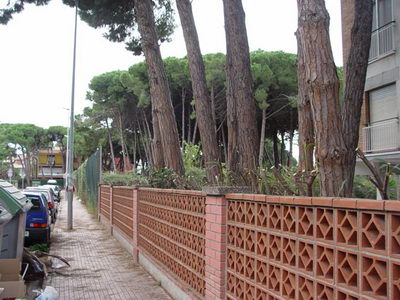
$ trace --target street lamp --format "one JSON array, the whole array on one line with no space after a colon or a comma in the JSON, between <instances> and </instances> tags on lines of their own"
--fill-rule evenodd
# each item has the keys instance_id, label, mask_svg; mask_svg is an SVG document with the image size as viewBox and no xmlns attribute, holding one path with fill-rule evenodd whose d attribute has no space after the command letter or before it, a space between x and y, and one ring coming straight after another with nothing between
<instances>
[{"instance_id":1,"label":"street lamp","mask_svg":"<svg viewBox=\"0 0 400 300\"><path fill-rule=\"evenodd\" d=\"M68 146L67 159L66 182L66 195L68 204L67 217L67 229L70 230L73 228L73 184L72 180L73 164L73 152L74 130L74 109L75 87L75 81L76 59L76 49L77 27L78 4L78 0L75 0L75 21L74 34L73 57L73 61L72 84L71 98L70 115L70 125L68 135Z\"/></svg>"}]
</instances>

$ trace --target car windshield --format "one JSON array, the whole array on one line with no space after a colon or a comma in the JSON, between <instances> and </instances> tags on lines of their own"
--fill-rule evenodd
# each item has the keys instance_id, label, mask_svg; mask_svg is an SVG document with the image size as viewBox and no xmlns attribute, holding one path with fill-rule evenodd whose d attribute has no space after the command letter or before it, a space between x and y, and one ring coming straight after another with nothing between
<instances>
[{"instance_id":1,"label":"car windshield","mask_svg":"<svg viewBox=\"0 0 400 300\"><path fill-rule=\"evenodd\" d=\"M41 206L40 197L35 195L25 195L31 202L32 203L32 207L31 207L30 211L40 211L42 210Z\"/></svg>"},{"instance_id":2,"label":"car windshield","mask_svg":"<svg viewBox=\"0 0 400 300\"><path fill-rule=\"evenodd\" d=\"M52 186L46 185L48 186L39 186L38 189L42 189L48 191L50 193L54 194L54 188Z\"/></svg>"},{"instance_id":3,"label":"car windshield","mask_svg":"<svg viewBox=\"0 0 400 300\"><path fill-rule=\"evenodd\" d=\"M42 193L43 197L47 200L45 201L49 201L49 198L47 193L43 192Z\"/></svg>"}]
</instances>

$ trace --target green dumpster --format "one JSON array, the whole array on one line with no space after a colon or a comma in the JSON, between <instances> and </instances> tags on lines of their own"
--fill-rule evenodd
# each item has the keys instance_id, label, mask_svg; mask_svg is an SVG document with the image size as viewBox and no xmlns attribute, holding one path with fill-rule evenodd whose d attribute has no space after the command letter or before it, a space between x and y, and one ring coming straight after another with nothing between
<instances>
[{"instance_id":1,"label":"green dumpster","mask_svg":"<svg viewBox=\"0 0 400 300\"><path fill-rule=\"evenodd\" d=\"M11 221L12 217L12 216L5 208L0 205L0 237L1 237L3 237L3 231L5 226ZM2 249L2 241L3 239L1 238L0 241L0 249Z\"/></svg>"},{"instance_id":2,"label":"green dumpster","mask_svg":"<svg viewBox=\"0 0 400 300\"><path fill-rule=\"evenodd\" d=\"M23 248L24 244L25 225L26 219L26 213L32 206L31 202L18 190L14 186L7 182L0 179L0 208L2 212L0 214L0 259L5 258L14 258L20 260L22 259Z\"/></svg>"}]
</instances>

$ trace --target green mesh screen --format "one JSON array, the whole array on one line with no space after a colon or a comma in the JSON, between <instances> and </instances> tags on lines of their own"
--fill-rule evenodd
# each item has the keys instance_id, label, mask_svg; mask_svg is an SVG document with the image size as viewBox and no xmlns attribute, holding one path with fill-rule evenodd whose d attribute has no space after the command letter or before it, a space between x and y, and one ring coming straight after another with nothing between
<instances>
[{"instance_id":1,"label":"green mesh screen","mask_svg":"<svg viewBox=\"0 0 400 300\"><path fill-rule=\"evenodd\" d=\"M86 204L89 209L96 210L97 208L97 202L98 186L100 179L100 151L98 150L88 158L74 173L74 182L76 189L76 191L81 200Z\"/></svg>"}]
</instances>

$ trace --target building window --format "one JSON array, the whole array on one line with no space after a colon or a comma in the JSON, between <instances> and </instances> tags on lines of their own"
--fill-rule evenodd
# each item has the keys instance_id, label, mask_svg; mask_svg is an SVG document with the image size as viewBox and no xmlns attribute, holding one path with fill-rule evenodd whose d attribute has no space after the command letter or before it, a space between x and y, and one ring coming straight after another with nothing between
<instances>
[{"instance_id":1,"label":"building window","mask_svg":"<svg viewBox=\"0 0 400 300\"><path fill-rule=\"evenodd\" d=\"M393 84L374 90L369 93L369 100L370 122L371 125L391 120L396 119L398 115L397 110L396 88L396 84Z\"/></svg>"},{"instance_id":2,"label":"building window","mask_svg":"<svg viewBox=\"0 0 400 300\"><path fill-rule=\"evenodd\" d=\"M394 41L393 34L394 28L393 5L392 0L374 0L373 19L371 39L371 44L369 60L371 61L394 51Z\"/></svg>"},{"instance_id":3,"label":"building window","mask_svg":"<svg viewBox=\"0 0 400 300\"><path fill-rule=\"evenodd\" d=\"M396 84L390 84L392 85L385 86L369 92L369 109L370 125L364 128L364 133L365 137L364 142L364 151L369 152L384 151L397 150L400 146L399 125L397 105L396 88Z\"/></svg>"}]
</instances>

